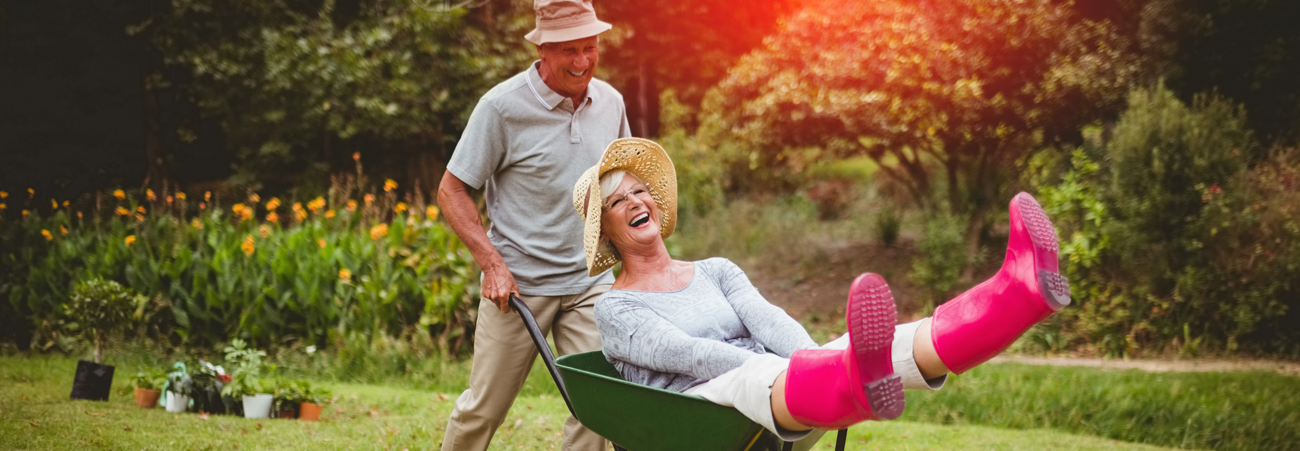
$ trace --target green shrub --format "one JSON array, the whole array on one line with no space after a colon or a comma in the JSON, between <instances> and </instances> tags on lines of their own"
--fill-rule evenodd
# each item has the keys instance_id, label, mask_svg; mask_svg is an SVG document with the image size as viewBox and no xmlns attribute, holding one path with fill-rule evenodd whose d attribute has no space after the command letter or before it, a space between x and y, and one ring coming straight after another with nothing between
<instances>
[{"instance_id":1,"label":"green shrub","mask_svg":"<svg viewBox=\"0 0 1300 451\"><path fill-rule=\"evenodd\" d=\"M78 282L69 301L63 305L65 315L73 321L64 328L83 337L89 336L94 345L94 355L95 363L102 363L105 335L124 327L129 321L137 303L143 304L145 299L136 295L130 290L113 281L106 281L98 277Z\"/></svg>"},{"instance_id":2,"label":"green shrub","mask_svg":"<svg viewBox=\"0 0 1300 451\"><path fill-rule=\"evenodd\" d=\"M178 344L210 347L237 337L264 344L296 340L327 347L331 331L359 332L365 336L398 335L410 327L461 331L477 296L477 270L470 255L451 230L437 220L438 210L417 198L400 203L392 190L364 195L350 178L342 178L326 197L303 202L263 200L251 192L242 202L226 207L213 198L187 200L182 193L146 194L143 203L118 191L114 196L97 196L87 212L65 204L44 217L35 213L0 221L0 295L8 322L35 334L31 341L48 348L54 337L43 323L67 301L72 280L97 277L122 282L151 299L136 310L142 327L136 332Z\"/></svg>"},{"instance_id":3,"label":"green shrub","mask_svg":"<svg viewBox=\"0 0 1300 451\"><path fill-rule=\"evenodd\" d=\"M925 222L925 235L917 244L920 255L913 261L912 270L908 276L914 284L920 287L925 297L921 311L931 311L933 307L947 300L946 296L961 280L962 272L973 262L967 251L968 247L963 233L966 227L963 221L956 216L940 213L927 218Z\"/></svg>"}]
</instances>

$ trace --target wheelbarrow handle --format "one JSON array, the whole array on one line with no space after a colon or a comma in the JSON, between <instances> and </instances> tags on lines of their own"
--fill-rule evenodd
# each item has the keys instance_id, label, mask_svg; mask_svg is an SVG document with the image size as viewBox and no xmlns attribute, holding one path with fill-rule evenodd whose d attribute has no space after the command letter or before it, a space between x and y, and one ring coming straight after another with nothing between
<instances>
[{"instance_id":1,"label":"wheelbarrow handle","mask_svg":"<svg viewBox=\"0 0 1300 451\"><path fill-rule=\"evenodd\" d=\"M571 414L577 418L565 384L555 363L555 358L548 343L539 327L535 318L528 306L512 292L508 302L512 308L518 312L537 350L541 356Z\"/></svg>"}]
</instances>

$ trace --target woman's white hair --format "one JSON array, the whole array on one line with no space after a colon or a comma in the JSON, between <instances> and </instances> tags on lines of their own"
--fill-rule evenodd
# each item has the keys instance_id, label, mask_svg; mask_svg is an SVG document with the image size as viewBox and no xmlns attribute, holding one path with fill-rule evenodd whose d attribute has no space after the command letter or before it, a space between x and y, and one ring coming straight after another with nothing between
<instances>
[{"instance_id":1,"label":"woman's white hair","mask_svg":"<svg viewBox=\"0 0 1300 451\"><path fill-rule=\"evenodd\" d=\"M623 181L626 176L630 176L640 181L635 175L623 170L614 170L605 174L601 177L599 182L601 194L600 202L604 202L609 196L614 194Z\"/></svg>"}]
</instances>

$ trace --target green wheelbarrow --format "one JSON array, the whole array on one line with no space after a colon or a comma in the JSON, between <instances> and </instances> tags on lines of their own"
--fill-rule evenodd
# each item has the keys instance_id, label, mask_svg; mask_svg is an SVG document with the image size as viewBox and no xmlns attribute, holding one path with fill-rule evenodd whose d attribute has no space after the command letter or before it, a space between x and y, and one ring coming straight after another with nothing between
<instances>
[{"instance_id":1,"label":"green wheelbarrow","mask_svg":"<svg viewBox=\"0 0 1300 451\"><path fill-rule=\"evenodd\" d=\"M793 443L783 441L733 408L715 404L703 398L649 387L624 381L600 351L568 355L556 360L529 307L512 294L509 303L519 314L571 414L589 429L611 441L617 451L677 451L690 450L713 451L776 451L792 449ZM836 451L843 451L846 439L846 429L837 433Z\"/></svg>"}]
</instances>

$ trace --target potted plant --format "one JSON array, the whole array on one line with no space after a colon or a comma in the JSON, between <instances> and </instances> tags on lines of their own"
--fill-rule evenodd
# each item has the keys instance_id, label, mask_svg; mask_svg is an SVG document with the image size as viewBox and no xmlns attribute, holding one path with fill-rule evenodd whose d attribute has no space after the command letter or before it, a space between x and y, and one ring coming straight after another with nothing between
<instances>
[{"instance_id":1,"label":"potted plant","mask_svg":"<svg viewBox=\"0 0 1300 451\"><path fill-rule=\"evenodd\" d=\"M302 381L300 405L298 418L305 421L318 421L322 410L323 400L332 396L328 390L313 386L309 383Z\"/></svg>"},{"instance_id":2,"label":"potted plant","mask_svg":"<svg viewBox=\"0 0 1300 451\"><path fill-rule=\"evenodd\" d=\"M274 408L277 418L286 419L291 419L296 418L296 414L304 396L302 387L305 381L277 378L276 380L273 399Z\"/></svg>"},{"instance_id":3,"label":"potted plant","mask_svg":"<svg viewBox=\"0 0 1300 451\"><path fill-rule=\"evenodd\" d=\"M191 394L193 389L193 382L184 363L177 361L174 365L174 371L168 374L167 381L164 387L166 394L165 404L167 412L177 413L186 411L188 407Z\"/></svg>"},{"instance_id":4,"label":"potted plant","mask_svg":"<svg viewBox=\"0 0 1300 451\"><path fill-rule=\"evenodd\" d=\"M150 367L137 373L133 383L134 387L135 401L138 406L144 408L153 408L158 405L161 392L160 390L167 380L166 376L161 369Z\"/></svg>"},{"instance_id":5,"label":"potted plant","mask_svg":"<svg viewBox=\"0 0 1300 451\"><path fill-rule=\"evenodd\" d=\"M225 385L221 393L238 399L242 398L242 405L245 418L268 418L272 406L273 395L267 392L263 386L262 378L266 370L264 362L265 352L248 347L242 339L235 339L225 350L227 363L231 364L234 368L230 383Z\"/></svg>"},{"instance_id":6,"label":"potted plant","mask_svg":"<svg viewBox=\"0 0 1300 451\"><path fill-rule=\"evenodd\" d=\"M114 281L106 281L100 278L78 282L69 301L64 306L64 312L72 321L64 326L69 334L90 339L94 344L94 362L80 360L78 364L70 398L107 401L111 387L114 367L102 364L105 335L120 328L130 320L135 303L147 301Z\"/></svg>"},{"instance_id":7,"label":"potted plant","mask_svg":"<svg viewBox=\"0 0 1300 451\"><path fill-rule=\"evenodd\" d=\"M193 383L193 392L192 396L194 410L214 414L223 414L228 413L228 409L223 400L222 391L226 383L230 382L230 376L226 374L223 367L214 365L201 359L198 371L192 375Z\"/></svg>"}]
</instances>

